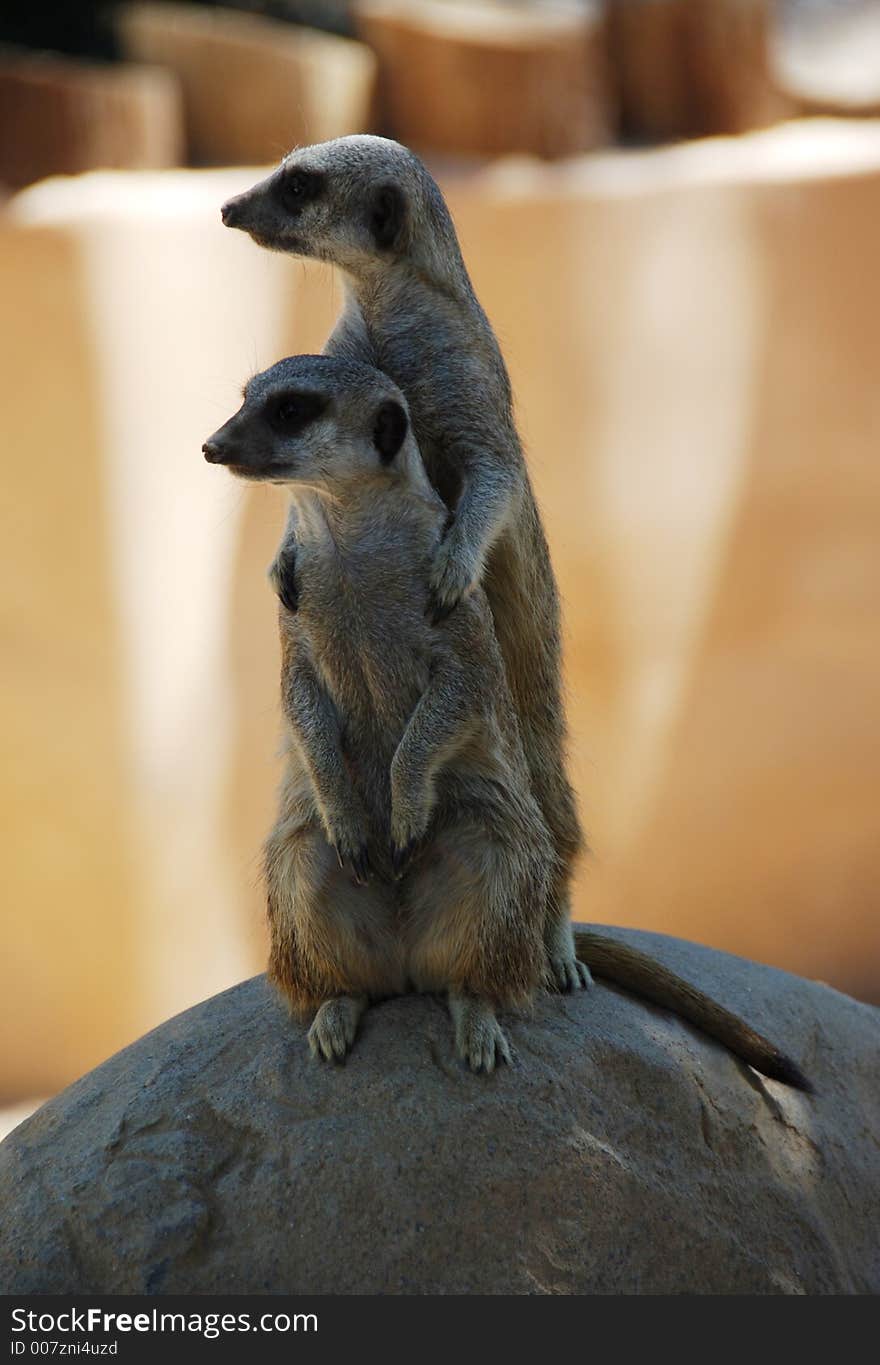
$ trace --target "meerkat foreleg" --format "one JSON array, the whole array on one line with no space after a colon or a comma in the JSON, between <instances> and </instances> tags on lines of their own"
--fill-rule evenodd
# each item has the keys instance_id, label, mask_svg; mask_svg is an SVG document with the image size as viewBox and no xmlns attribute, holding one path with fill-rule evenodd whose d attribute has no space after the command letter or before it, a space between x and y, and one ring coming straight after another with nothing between
<instances>
[{"instance_id":1,"label":"meerkat foreleg","mask_svg":"<svg viewBox=\"0 0 880 1365\"><path fill-rule=\"evenodd\" d=\"M515 476L487 451L482 450L466 463L471 473L459 500L450 528L438 547L430 577L431 597L435 622L442 620L480 580L488 554L508 518L516 488Z\"/></svg>"},{"instance_id":2,"label":"meerkat foreleg","mask_svg":"<svg viewBox=\"0 0 880 1365\"><path fill-rule=\"evenodd\" d=\"M473 703L468 694L464 672L451 654L447 654L435 667L428 687L418 702L393 757L390 770L392 802L391 822L392 864L396 877L401 876L417 844L427 831L435 801L435 779L438 772L465 742L469 733L469 716Z\"/></svg>"},{"instance_id":3,"label":"meerkat foreleg","mask_svg":"<svg viewBox=\"0 0 880 1365\"><path fill-rule=\"evenodd\" d=\"M500 1062L512 1063L509 1045L491 1004L484 999L467 995L459 991L449 990L448 1001L454 1028L456 1051L459 1057L473 1070L491 1073Z\"/></svg>"},{"instance_id":4,"label":"meerkat foreleg","mask_svg":"<svg viewBox=\"0 0 880 1365\"><path fill-rule=\"evenodd\" d=\"M365 884L370 869L367 848L367 828L365 814L350 781L342 753L340 730L335 709L310 663L302 658L295 662L286 681L284 696L284 709L311 780L320 817L329 842L335 850L341 867L350 869L359 884Z\"/></svg>"},{"instance_id":5,"label":"meerkat foreleg","mask_svg":"<svg viewBox=\"0 0 880 1365\"><path fill-rule=\"evenodd\" d=\"M367 996L340 996L323 1002L317 1012L308 1033L308 1044L312 1056L328 1061L342 1062L353 1045L360 1019L368 1005Z\"/></svg>"}]
</instances>

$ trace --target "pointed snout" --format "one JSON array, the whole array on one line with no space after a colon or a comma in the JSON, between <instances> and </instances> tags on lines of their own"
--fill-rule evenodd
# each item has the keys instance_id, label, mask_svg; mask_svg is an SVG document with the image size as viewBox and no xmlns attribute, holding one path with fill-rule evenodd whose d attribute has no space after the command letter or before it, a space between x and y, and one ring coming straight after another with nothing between
<instances>
[{"instance_id":1,"label":"pointed snout","mask_svg":"<svg viewBox=\"0 0 880 1365\"><path fill-rule=\"evenodd\" d=\"M238 426L235 416L207 438L202 447L202 451L207 462L214 464L226 465L235 464L240 444Z\"/></svg>"},{"instance_id":2,"label":"pointed snout","mask_svg":"<svg viewBox=\"0 0 880 1365\"><path fill-rule=\"evenodd\" d=\"M220 216L224 222L224 228L235 228L239 225L241 209L241 195L237 193L235 198L226 200L220 211Z\"/></svg>"},{"instance_id":3,"label":"pointed snout","mask_svg":"<svg viewBox=\"0 0 880 1365\"><path fill-rule=\"evenodd\" d=\"M257 477L260 461L260 452L254 448L254 442L248 438L247 424L242 424L238 413L209 437L201 447L205 459L208 463L225 467L232 473L239 477Z\"/></svg>"},{"instance_id":4,"label":"pointed snout","mask_svg":"<svg viewBox=\"0 0 880 1365\"><path fill-rule=\"evenodd\" d=\"M245 218L244 212L247 195L238 195L225 202L221 208L221 216L223 224L228 227L234 228L242 226Z\"/></svg>"},{"instance_id":5,"label":"pointed snout","mask_svg":"<svg viewBox=\"0 0 880 1365\"><path fill-rule=\"evenodd\" d=\"M214 464L220 464L224 463L224 453L222 447L213 437L203 444L202 451L207 462Z\"/></svg>"}]
</instances>

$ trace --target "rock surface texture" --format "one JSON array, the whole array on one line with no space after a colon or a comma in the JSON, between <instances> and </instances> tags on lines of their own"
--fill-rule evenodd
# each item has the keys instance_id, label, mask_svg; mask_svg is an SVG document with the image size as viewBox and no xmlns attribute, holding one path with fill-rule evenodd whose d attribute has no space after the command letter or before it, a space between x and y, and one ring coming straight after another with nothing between
<instances>
[{"instance_id":1,"label":"rock surface texture","mask_svg":"<svg viewBox=\"0 0 880 1365\"><path fill-rule=\"evenodd\" d=\"M309 1058L303 1027L290 1023L262 977L249 980L173 1019L78 1081L15 1130L0 1147L0 1199L4 1208L0 1293L49 1293L845 1293L880 1292L880 1012L818 984L672 938L617 930L717 995L798 1058L817 1091L808 1097L761 1078L680 1021L601 984L578 997L541 997L531 1017L506 1020L516 1063L490 1077L469 1074L454 1058L447 1009L435 998L399 998L369 1010L349 1063L336 1069Z\"/></svg>"}]
</instances>

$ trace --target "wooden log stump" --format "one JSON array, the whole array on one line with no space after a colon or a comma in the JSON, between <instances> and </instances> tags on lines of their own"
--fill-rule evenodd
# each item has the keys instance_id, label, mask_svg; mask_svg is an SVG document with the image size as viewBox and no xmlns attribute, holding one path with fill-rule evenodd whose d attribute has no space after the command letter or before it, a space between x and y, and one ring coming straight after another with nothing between
<instances>
[{"instance_id":1,"label":"wooden log stump","mask_svg":"<svg viewBox=\"0 0 880 1365\"><path fill-rule=\"evenodd\" d=\"M258 164L275 161L295 143L307 143L371 129L376 62L368 47L355 41L250 14L202 9L194 6L140 3L123 6L117 22L122 49L132 58L163 64L174 70L182 86L190 157L195 162L218 164Z\"/></svg>"},{"instance_id":2,"label":"wooden log stump","mask_svg":"<svg viewBox=\"0 0 880 1365\"><path fill-rule=\"evenodd\" d=\"M511 152L532 153L548 159L580 153L611 141L614 121L610 103L605 22L599 6L558 3L520 9L508 4L441 2L437 0L360 0L354 11L357 28L378 56L381 110L389 134L418 149L455 154L496 155Z\"/></svg>"},{"instance_id":3,"label":"wooden log stump","mask_svg":"<svg viewBox=\"0 0 880 1365\"><path fill-rule=\"evenodd\" d=\"M633 138L654 141L743 132L763 127L798 113L798 104L780 87L775 68L773 0L612 0L610 15L611 44L618 78L623 127Z\"/></svg>"},{"instance_id":4,"label":"wooden log stump","mask_svg":"<svg viewBox=\"0 0 880 1365\"><path fill-rule=\"evenodd\" d=\"M132 169L168 167L179 163L183 140L180 92L172 75L163 70L133 65L104 65L6 47L0 50L0 182L15 189L54 174L71 174L98 168Z\"/></svg>"},{"instance_id":5,"label":"wooden log stump","mask_svg":"<svg viewBox=\"0 0 880 1365\"><path fill-rule=\"evenodd\" d=\"M692 18L688 34L689 45L688 62L695 98L695 135L739 133L766 127L799 113L798 105L780 88L773 59L774 0L690 0Z\"/></svg>"},{"instance_id":6,"label":"wooden log stump","mask_svg":"<svg viewBox=\"0 0 880 1365\"><path fill-rule=\"evenodd\" d=\"M621 122L625 133L638 140L663 141L689 136L694 126L694 99L687 65L688 29L691 18L691 0L611 0L609 11L609 40L617 80Z\"/></svg>"}]
</instances>

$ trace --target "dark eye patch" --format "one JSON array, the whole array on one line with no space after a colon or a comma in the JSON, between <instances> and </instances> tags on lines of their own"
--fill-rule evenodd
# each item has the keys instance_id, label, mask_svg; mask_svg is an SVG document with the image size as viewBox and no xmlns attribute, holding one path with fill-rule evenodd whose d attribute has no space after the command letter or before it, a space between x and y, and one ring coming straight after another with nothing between
<instances>
[{"instance_id":1,"label":"dark eye patch","mask_svg":"<svg viewBox=\"0 0 880 1365\"><path fill-rule=\"evenodd\" d=\"M266 406L266 416L269 424L276 433L285 436L296 435L304 430L321 416L327 408L329 401L325 395L307 392L289 391L269 397Z\"/></svg>"},{"instance_id":2,"label":"dark eye patch","mask_svg":"<svg viewBox=\"0 0 880 1365\"><path fill-rule=\"evenodd\" d=\"M300 169L292 169L281 176L276 188L276 193L284 209L291 213L298 213L308 204L319 197L324 188L325 176L319 172Z\"/></svg>"}]
</instances>

